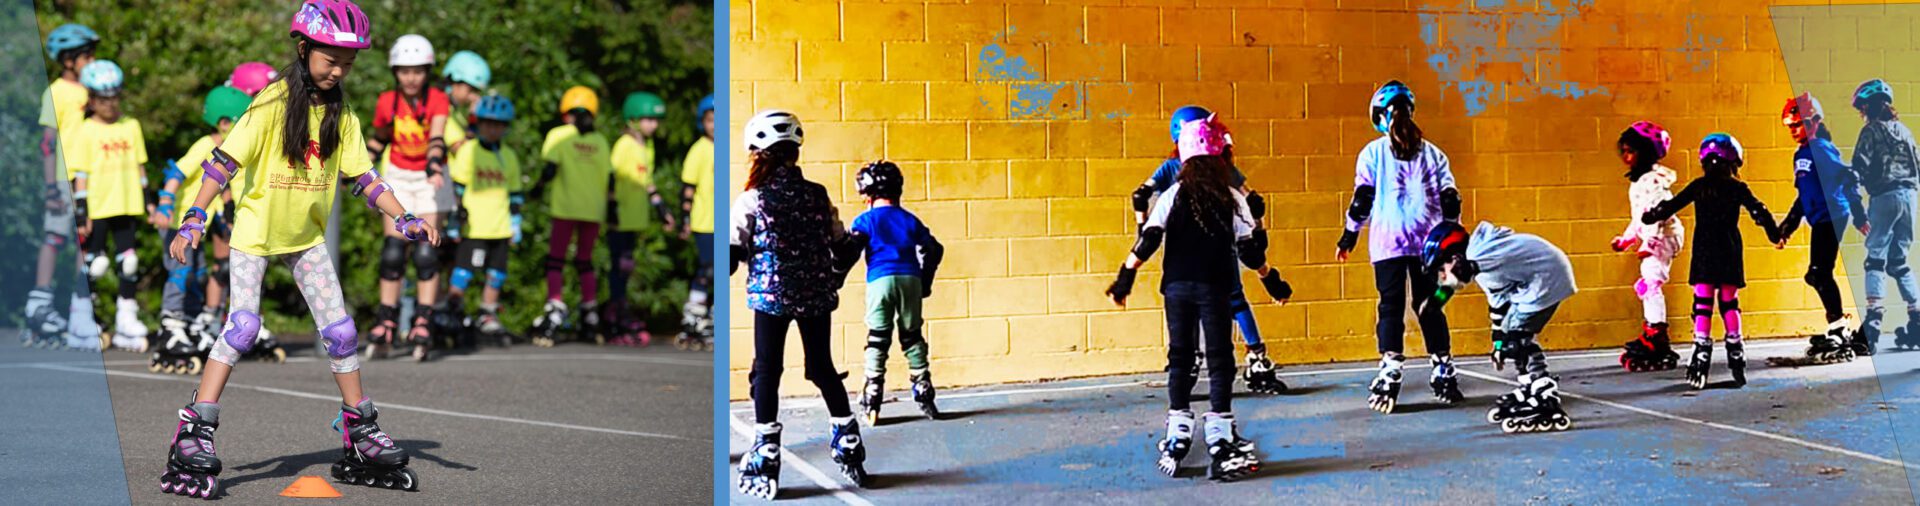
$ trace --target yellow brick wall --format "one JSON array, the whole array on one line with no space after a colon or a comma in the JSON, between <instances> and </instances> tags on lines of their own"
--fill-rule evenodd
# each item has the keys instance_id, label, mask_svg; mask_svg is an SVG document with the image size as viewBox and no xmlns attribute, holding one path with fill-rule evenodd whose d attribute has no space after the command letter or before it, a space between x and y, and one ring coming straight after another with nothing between
<instances>
[{"instance_id":1,"label":"yellow brick wall","mask_svg":"<svg viewBox=\"0 0 1920 506\"><path fill-rule=\"evenodd\" d=\"M1195 102L1218 111L1234 130L1240 167L1271 203L1272 259L1299 292L1293 304L1278 307L1253 290L1256 314L1274 359L1295 364L1374 358L1374 284L1363 246L1346 264L1332 260L1359 148L1376 137L1365 116L1370 91L1390 78L1408 82L1420 97L1418 122L1449 155L1466 201L1465 221L1487 220L1544 236L1572 254L1582 292L1565 306L1542 341L1552 349L1611 348L1638 332L1637 262L1605 246L1629 218L1614 138L1632 120L1652 119L1675 131L1675 153L1665 162L1690 179L1699 174L1693 151L1705 133L1735 132L1751 153L1744 176L1779 215L1791 204L1791 141L1777 119L1792 73L1826 101L1841 146L1849 149L1860 122L1845 105L1853 84L1884 71L1899 88L1920 72L1891 62L1912 55L1907 11L1892 6L1843 17L1804 12L1773 20L1766 2L1284 0L889 1L737 0L732 3L733 126L765 108L790 109L804 120L808 136L802 164L810 178L827 186L848 221L864 208L850 180L861 163L884 157L900 162L908 177L905 201L949 248L928 312L935 378L946 386L1160 370L1164 364L1164 322L1157 295L1157 259L1142 276L1131 308L1115 309L1101 295L1132 240L1128 194L1170 151L1166 117L1173 108ZM1767 337L1812 332L1821 326L1817 298L1802 284L1806 240L1777 252L1748 224L1747 333ZM854 272L835 318L833 357L857 389L864 341L862 272ZM1450 306L1456 354L1486 353L1484 301L1475 293ZM744 399L752 350L750 314L735 275L731 394ZM797 333L789 338L783 394L817 395L802 378ZM1667 289L1677 337L1686 335L1689 292L1678 285ZM1675 278L1684 282L1689 256L1676 260ZM746 167L731 166L736 196ZM905 371L896 346L893 370Z\"/></svg>"}]
</instances>

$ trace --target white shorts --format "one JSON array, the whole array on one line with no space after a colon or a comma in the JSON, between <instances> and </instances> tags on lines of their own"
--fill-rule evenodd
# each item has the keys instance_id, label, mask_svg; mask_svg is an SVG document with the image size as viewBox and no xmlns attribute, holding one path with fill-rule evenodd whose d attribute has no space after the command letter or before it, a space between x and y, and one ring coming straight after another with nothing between
<instances>
[{"instance_id":1,"label":"white shorts","mask_svg":"<svg viewBox=\"0 0 1920 506\"><path fill-rule=\"evenodd\" d=\"M437 188L429 183L425 171L404 170L386 163L381 173L392 189L393 194L406 211L418 215L451 213L456 206L451 178L443 175L444 186Z\"/></svg>"}]
</instances>

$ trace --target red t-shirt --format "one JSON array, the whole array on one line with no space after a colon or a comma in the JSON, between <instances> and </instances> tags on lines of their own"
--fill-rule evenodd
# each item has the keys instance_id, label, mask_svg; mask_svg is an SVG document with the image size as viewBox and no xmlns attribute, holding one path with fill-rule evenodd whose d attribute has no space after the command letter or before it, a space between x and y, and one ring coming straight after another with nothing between
<instances>
[{"instance_id":1,"label":"red t-shirt","mask_svg":"<svg viewBox=\"0 0 1920 506\"><path fill-rule=\"evenodd\" d=\"M436 117L447 117L451 106L448 98L440 89L428 87L425 106L417 111L414 104L401 98L401 93L397 91L385 91L378 97L373 126L378 129L391 128L392 139L386 151L387 160L394 166L406 170L425 170L430 136L431 118Z\"/></svg>"}]
</instances>

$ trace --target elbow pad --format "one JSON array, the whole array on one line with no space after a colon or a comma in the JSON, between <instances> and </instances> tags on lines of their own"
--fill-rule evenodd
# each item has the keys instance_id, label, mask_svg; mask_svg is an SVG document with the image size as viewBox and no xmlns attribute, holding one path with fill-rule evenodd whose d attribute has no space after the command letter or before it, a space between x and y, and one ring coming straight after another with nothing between
<instances>
[{"instance_id":1,"label":"elbow pad","mask_svg":"<svg viewBox=\"0 0 1920 506\"><path fill-rule=\"evenodd\" d=\"M1252 218L1257 221L1263 219L1267 211L1266 203L1263 197L1257 193L1249 192L1245 199Z\"/></svg>"},{"instance_id":2,"label":"elbow pad","mask_svg":"<svg viewBox=\"0 0 1920 506\"><path fill-rule=\"evenodd\" d=\"M1348 211L1348 218L1357 223L1364 223L1370 218L1375 196L1375 187L1369 185L1357 187Z\"/></svg>"},{"instance_id":3,"label":"elbow pad","mask_svg":"<svg viewBox=\"0 0 1920 506\"><path fill-rule=\"evenodd\" d=\"M1144 183L1134 190L1131 195L1132 205L1135 212L1148 212L1155 191L1151 185Z\"/></svg>"},{"instance_id":4,"label":"elbow pad","mask_svg":"<svg viewBox=\"0 0 1920 506\"><path fill-rule=\"evenodd\" d=\"M1164 237L1164 229L1157 226L1142 229L1137 237L1136 243L1131 250L1132 254L1143 262L1150 258L1159 247Z\"/></svg>"},{"instance_id":5,"label":"elbow pad","mask_svg":"<svg viewBox=\"0 0 1920 506\"><path fill-rule=\"evenodd\" d=\"M1265 230L1255 230L1251 236L1236 242L1237 255L1241 263L1249 269L1257 269L1266 264L1267 235Z\"/></svg>"},{"instance_id":6,"label":"elbow pad","mask_svg":"<svg viewBox=\"0 0 1920 506\"><path fill-rule=\"evenodd\" d=\"M380 179L376 169L370 167L366 172L356 178L353 191L353 195L364 196L368 208L378 209L377 200L379 196L391 190L390 186L384 181Z\"/></svg>"},{"instance_id":7,"label":"elbow pad","mask_svg":"<svg viewBox=\"0 0 1920 506\"><path fill-rule=\"evenodd\" d=\"M230 156L221 149L215 148L207 160L202 163L203 179L213 181L218 187L223 189L227 187L232 177L237 173L238 165Z\"/></svg>"},{"instance_id":8,"label":"elbow pad","mask_svg":"<svg viewBox=\"0 0 1920 506\"><path fill-rule=\"evenodd\" d=\"M1445 188L1440 193L1440 200L1443 218L1450 221L1457 221L1461 214L1461 198L1456 188Z\"/></svg>"},{"instance_id":9,"label":"elbow pad","mask_svg":"<svg viewBox=\"0 0 1920 506\"><path fill-rule=\"evenodd\" d=\"M944 246L929 236L930 243L920 248L920 257L922 276L925 281L929 283L933 280L944 255Z\"/></svg>"}]
</instances>

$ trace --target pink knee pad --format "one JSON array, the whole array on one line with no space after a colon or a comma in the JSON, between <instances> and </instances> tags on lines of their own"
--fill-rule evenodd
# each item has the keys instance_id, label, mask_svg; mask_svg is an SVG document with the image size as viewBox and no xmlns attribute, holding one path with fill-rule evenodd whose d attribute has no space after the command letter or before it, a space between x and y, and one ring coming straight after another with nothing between
<instances>
[{"instance_id":1,"label":"pink knee pad","mask_svg":"<svg viewBox=\"0 0 1920 506\"><path fill-rule=\"evenodd\" d=\"M1636 281L1634 288L1636 295L1641 298L1645 298L1651 293L1657 293L1665 286L1663 281L1642 278Z\"/></svg>"}]
</instances>

